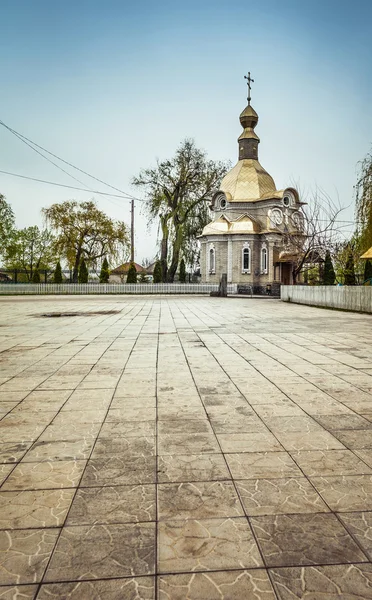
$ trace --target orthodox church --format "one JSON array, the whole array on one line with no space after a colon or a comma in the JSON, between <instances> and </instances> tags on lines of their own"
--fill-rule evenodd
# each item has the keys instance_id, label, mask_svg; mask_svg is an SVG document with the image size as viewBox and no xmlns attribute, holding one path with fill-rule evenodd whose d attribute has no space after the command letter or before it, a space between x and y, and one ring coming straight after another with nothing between
<instances>
[{"instance_id":1,"label":"orthodox church","mask_svg":"<svg viewBox=\"0 0 372 600\"><path fill-rule=\"evenodd\" d=\"M238 139L239 149L238 162L222 179L219 190L214 194L210 208L213 213L213 219L204 229L199 239L201 243L201 269L202 281L208 283L218 283L223 273L227 273L227 283L235 283L242 289L250 287L254 294L279 293L280 284L292 284L292 264L295 257L289 241L292 235L302 235L304 224L304 218L297 190L291 187L281 190L277 190L273 179L258 161L258 145L260 140L255 131L258 120L258 115L251 105L251 78L249 73L247 78L248 84L248 104L241 114L239 119L244 130Z\"/></svg>"}]
</instances>

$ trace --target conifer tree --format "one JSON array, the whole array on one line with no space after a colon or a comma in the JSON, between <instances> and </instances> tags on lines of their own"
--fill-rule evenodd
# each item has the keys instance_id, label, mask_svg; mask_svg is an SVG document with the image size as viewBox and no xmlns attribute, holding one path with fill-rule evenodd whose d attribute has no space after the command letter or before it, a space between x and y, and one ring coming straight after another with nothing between
<instances>
[{"instance_id":1,"label":"conifer tree","mask_svg":"<svg viewBox=\"0 0 372 600\"><path fill-rule=\"evenodd\" d=\"M40 283L40 275L38 270L36 268L33 273L32 282L35 283Z\"/></svg>"},{"instance_id":2,"label":"conifer tree","mask_svg":"<svg viewBox=\"0 0 372 600\"><path fill-rule=\"evenodd\" d=\"M186 281L186 271L185 262L183 258L182 258L180 263L179 274L179 279L181 283L185 283Z\"/></svg>"},{"instance_id":3,"label":"conifer tree","mask_svg":"<svg viewBox=\"0 0 372 600\"><path fill-rule=\"evenodd\" d=\"M323 285L334 285L335 281L335 273L332 262L331 256L329 251L327 251L325 257L324 270L323 281Z\"/></svg>"},{"instance_id":4,"label":"conifer tree","mask_svg":"<svg viewBox=\"0 0 372 600\"><path fill-rule=\"evenodd\" d=\"M107 283L109 280L109 267L108 262L106 256L103 261L100 273L100 283Z\"/></svg>"},{"instance_id":5,"label":"conifer tree","mask_svg":"<svg viewBox=\"0 0 372 600\"><path fill-rule=\"evenodd\" d=\"M372 261L368 260L366 260L364 270L364 281L365 281L372 278Z\"/></svg>"},{"instance_id":6,"label":"conifer tree","mask_svg":"<svg viewBox=\"0 0 372 600\"><path fill-rule=\"evenodd\" d=\"M79 283L88 283L88 270L84 259L82 259L80 266L78 279Z\"/></svg>"},{"instance_id":7,"label":"conifer tree","mask_svg":"<svg viewBox=\"0 0 372 600\"><path fill-rule=\"evenodd\" d=\"M57 262L56 268L54 272L53 281L56 284L61 284L63 280L62 273L62 271L60 261Z\"/></svg>"},{"instance_id":8,"label":"conifer tree","mask_svg":"<svg viewBox=\"0 0 372 600\"><path fill-rule=\"evenodd\" d=\"M161 283L162 281L162 271L161 262L158 260L157 260L154 267L153 276L153 283Z\"/></svg>"},{"instance_id":9,"label":"conifer tree","mask_svg":"<svg viewBox=\"0 0 372 600\"><path fill-rule=\"evenodd\" d=\"M354 259L352 250L350 248L346 263L345 270L345 278L344 282L346 286L347 285L351 286L356 285L355 271L354 266Z\"/></svg>"},{"instance_id":10,"label":"conifer tree","mask_svg":"<svg viewBox=\"0 0 372 600\"><path fill-rule=\"evenodd\" d=\"M127 283L137 283L137 272L134 263L131 263L128 272L127 279Z\"/></svg>"}]
</instances>

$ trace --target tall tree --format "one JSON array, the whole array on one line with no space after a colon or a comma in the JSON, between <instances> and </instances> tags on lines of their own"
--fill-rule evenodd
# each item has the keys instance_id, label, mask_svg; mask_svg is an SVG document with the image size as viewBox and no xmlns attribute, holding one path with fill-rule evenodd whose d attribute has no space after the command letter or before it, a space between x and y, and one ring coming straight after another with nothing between
<instances>
[{"instance_id":1,"label":"tall tree","mask_svg":"<svg viewBox=\"0 0 372 600\"><path fill-rule=\"evenodd\" d=\"M360 164L359 174L357 183L355 187L356 215L358 224L357 231L361 253L372 247L372 153L369 153Z\"/></svg>"},{"instance_id":2,"label":"tall tree","mask_svg":"<svg viewBox=\"0 0 372 600\"><path fill-rule=\"evenodd\" d=\"M182 258L180 264L179 275L179 279L181 283L185 283L186 281L186 268L184 258Z\"/></svg>"},{"instance_id":3,"label":"tall tree","mask_svg":"<svg viewBox=\"0 0 372 600\"><path fill-rule=\"evenodd\" d=\"M162 281L162 271L161 264L160 260L157 260L154 267L153 276L153 283L161 283Z\"/></svg>"},{"instance_id":4,"label":"tall tree","mask_svg":"<svg viewBox=\"0 0 372 600\"><path fill-rule=\"evenodd\" d=\"M132 262L129 267L128 272L127 279L126 283L137 283L137 273L136 268L133 262Z\"/></svg>"},{"instance_id":5,"label":"tall tree","mask_svg":"<svg viewBox=\"0 0 372 600\"><path fill-rule=\"evenodd\" d=\"M53 279L53 283L60 284L64 281L63 280L61 265L60 261L58 261L58 262L55 269Z\"/></svg>"},{"instance_id":6,"label":"tall tree","mask_svg":"<svg viewBox=\"0 0 372 600\"><path fill-rule=\"evenodd\" d=\"M110 275L109 271L109 267L106 255L105 257L102 264L100 274L100 282L103 283L107 283L109 280L109 275Z\"/></svg>"},{"instance_id":7,"label":"tall tree","mask_svg":"<svg viewBox=\"0 0 372 600\"><path fill-rule=\"evenodd\" d=\"M365 281L372 278L372 261L368 260L365 261L364 274L364 281Z\"/></svg>"},{"instance_id":8,"label":"tall tree","mask_svg":"<svg viewBox=\"0 0 372 600\"><path fill-rule=\"evenodd\" d=\"M146 198L146 210L151 222L158 218L161 231L161 246L160 257L163 267L163 281L165 276L169 282L173 282L178 265L181 252L185 243L191 234L195 238L195 229L189 227L191 221L198 221L198 216L201 212L205 215L206 203L211 200L213 194L218 188L219 181L226 172L228 167L226 163L208 160L205 152L196 148L194 140L186 139L181 144L172 159L158 162L156 168L142 170L138 177L134 178L133 184L145 190ZM202 225L197 232L201 233Z\"/></svg>"},{"instance_id":9,"label":"tall tree","mask_svg":"<svg viewBox=\"0 0 372 600\"><path fill-rule=\"evenodd\" d=\"M0 256L4 256L7 246L14 232L15 226L15 220L13 211L10 204L6 200L4 195L0 194Z\"/></svg>"},{"instance_id":10,"label":"tall tree","mask_svg":"<svg viewBox=\"0 0 372 600\"><path fill-rule=\"evenodd\" d=\"M89 272L88 271L86 263L84 258L83 258L80 265L78 276L78 282L83 284L84 283L88 283Z\"/></svg>"},{"instance_id":11,"label":"tall tree","mask_svg":"<svg viewBox=\"0 0 372 600\"><path fill-rule=\"evenodd\" d=\"M47 229L40 230L37 226L30 227L14 231L5 249L4 258L4 262L7 268L24 270L28 281L33 279L34 270L46 269L49 270L55 261L55 239L51 232Z\"/></svg>"},{"instance_id":12,"label":"tall tree","mask_svg":"<svg viewBox=\"0 0 372 600\"><path fill-rule=\"evenodd\" d=\"M356 281L354 263L354 258L352 249L351 246L348 250L348 254L346 263L344 281L345 285L352 286L356 285Z\"/></svg>"},{"instance_id":13,"label":"tall tree","mask_svg":"<svg viewBox=\"0 0 372 600\"><path fill-rule=\"evenodd\" d=\"M334 285L336 276L335 277L335 273L331 257L329 250L326 251L324 267L323 280L323 285Z\"/></svg>"},{"instance_id":14,"label":"tall tree","mask_svg":"<svg viewBox=\"0 0 372 600\"><path fill-rule=\"evenodd\" d=\"M128 234L126 225L122 222L110 219L107 215L98 209L94 201L81 202L73 201L67 201L60 204L54 204L42 211L47 221L56 232L56 248L59 254L65 258L73 270L73 282L77 283L79 266L83 257L91 267L95 267L97 261L106 255L112 260L116 259L128 245Z\"/></svg>"}]
</instances>

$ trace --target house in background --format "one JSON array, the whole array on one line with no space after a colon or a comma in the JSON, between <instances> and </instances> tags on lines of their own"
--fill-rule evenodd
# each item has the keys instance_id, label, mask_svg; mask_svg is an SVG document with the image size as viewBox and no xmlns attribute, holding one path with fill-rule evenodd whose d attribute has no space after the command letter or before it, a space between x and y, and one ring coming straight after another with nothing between
<instances>
[{"instance_id":1,"label":"house in background","mask_svg":"<svg viewBox=\"0 0 372 600\"><path fill-rule=\"evenodd\" d=\"M121 265L110 271L109 283L125 283L131 263L128 262ZM143 272L146 273L146 269L137 263L134 262L137 274L139 274Z\"/></svg>"}]
</instances>

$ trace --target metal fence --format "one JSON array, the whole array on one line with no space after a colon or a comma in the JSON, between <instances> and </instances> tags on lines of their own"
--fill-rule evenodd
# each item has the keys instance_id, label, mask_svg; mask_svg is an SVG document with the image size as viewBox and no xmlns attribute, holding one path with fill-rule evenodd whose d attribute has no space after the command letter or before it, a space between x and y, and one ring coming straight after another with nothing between
<instances>
[{"instance_id":1,"label":"metal fence","mask_svg":"<svg viewBox=\"0 0 372 600\"><path fill-rule=\"evenodd\" d=\"M208 295L212 292L218 291L219 284L201 284L175 283L153 284L149 283L143 284L139 283L135 284L102 284L98 283L76 284L17 284L7 283L5 284L0 284L0 295L106 295L116 295L120 294L131 295L182 295L191 294ZM237 294L237 288L236 284L228 284L228 294Z\"/></svg>"}]
</instances>

